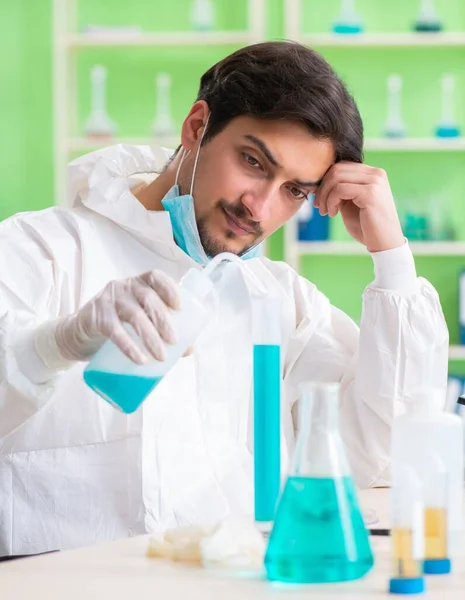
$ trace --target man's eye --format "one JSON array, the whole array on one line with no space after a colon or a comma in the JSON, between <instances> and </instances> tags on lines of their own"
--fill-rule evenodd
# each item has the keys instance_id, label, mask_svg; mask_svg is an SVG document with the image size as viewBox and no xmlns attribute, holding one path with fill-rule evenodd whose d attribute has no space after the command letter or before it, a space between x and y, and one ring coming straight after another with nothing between
<instances>
[{"instance_id":1,"label":"man's eye","mask_svg":"<svg viewBox=\"0 0 465 600\"><path fill-rule=\"evenodd\" d=\"M249 154L245 153L243 153L243 157L244 159L248 164L249 165L254 168L260 168L260 164L259 161Z\"/></svg>"},{"instance_id":2,"label":"man's eye","mask_svg":"<svg viewBox=\"0 0 465 600\"><path fill-rule=\"evenodd\" d=\"M289 190L293 198L300 200L306 198L308 194L304 192L298 188L291 186Z\"/></svg>"}]
</instances>

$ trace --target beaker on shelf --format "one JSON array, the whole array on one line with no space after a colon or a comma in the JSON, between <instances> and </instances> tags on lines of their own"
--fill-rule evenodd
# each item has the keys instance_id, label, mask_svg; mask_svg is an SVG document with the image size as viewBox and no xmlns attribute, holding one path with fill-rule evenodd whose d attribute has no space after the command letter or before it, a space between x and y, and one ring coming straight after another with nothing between
<instances>
[{"instance_id":1,"label":"beaker on shelf","mask_svg":"<svg viewBox=\"0 0 465 600\"><path fill-rule=\"evenodd\" d=\"M317 583L334 582L357 579L365 575L372 567L374 562L367 532L357 498L357 494L348 463L338 424L339 384L318 384L303 385L299 409L300 422L298 436L290 473L279 504L265 559L265 566L269 579L289 583Z\"/></svg>"}]
</instances>

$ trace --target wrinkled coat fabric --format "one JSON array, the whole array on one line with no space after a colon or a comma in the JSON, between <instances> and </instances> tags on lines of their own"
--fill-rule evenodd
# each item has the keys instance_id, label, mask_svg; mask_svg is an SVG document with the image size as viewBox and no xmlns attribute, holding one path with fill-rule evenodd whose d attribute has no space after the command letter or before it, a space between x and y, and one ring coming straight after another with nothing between
<instances>
[{"instance_id":1,"label":"wrinkled coat fabric","mask_svg":"<svg viewBox=\"0 0 465 600\"><path fill-rule=\"evenodd\" d=\"M241 306L230 306L227 285L245 285L240 278L219 284L222 302L211 324L199 338L193 354L180 360L136 413L128 416L117 411L86 387L81 376L85 363L77 363L38 385L21 365L38 361L22 347L21 337L46 321L74 312L113 279L129 277L157 267L178 281L190 268L198 266L174 244L168 212L148 212L131 193L131 186L160 172L170 154L166 150L119 145L79 158L69 166L69 208L55 207L40 212L19 214L0 224L0 554L25 554L76 547L187 524L210 525L232 513L253 514L251 309L245 293ZM389 482L389 443L391 423L418 385L446 386L448 336L437 293L427 281L417 278L408 293L369 286L363 295L363 314L360 329L310 283L296 274L289 266L258 257L247 262L264 285L282 297L281 329L283 342L282 461L284 474L293 448L297 385L302 380L341 381L341 427L355 478L362 487Z\"/></svg>"}]
</instances>

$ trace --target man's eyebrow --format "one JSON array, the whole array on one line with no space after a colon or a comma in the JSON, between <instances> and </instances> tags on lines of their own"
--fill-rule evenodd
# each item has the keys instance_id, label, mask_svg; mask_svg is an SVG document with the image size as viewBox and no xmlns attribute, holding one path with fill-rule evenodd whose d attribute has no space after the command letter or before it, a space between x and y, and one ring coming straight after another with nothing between
<instances>
[{"instance_id":1,"label":"man's eyebrow","mask_svg":"<svg viewBox=\"0 0 465 600\"><path fill-rule=\"evenodd\" d=\"M264 142L260 139L253 135L250 134L243 136L248 140L260 149L270 163L275 167L282 168L282 167L277 161L269 149Z\"/></svg>"},{"instance_id":2,"label":"man's eyebrow","mask_svg":"<svg viewBox=\"0 0 465 600\"><path fill-rule=\"evenodd\" d=\"M282 167L277 161L269 149L263 141L255 136L250 134L243 136L248 140L260 149L270 163L275 167L282 168ZM322 183L322 179L315 181L308 181L294 180L294 184L304 187L317 187Z\"/></svg>"},{"instance_id":3,"label":"man's eyebrow","mask_svg":"<svg viewBox=\"0 0 465 600\"><path fill-rule=\"evenodd\" d=\"M295 182L298 186L307 187L318 187L321 185L322 181L322 179L315 181L308 181L294 180L294 184Z\"/></svg>"}]
</instances>

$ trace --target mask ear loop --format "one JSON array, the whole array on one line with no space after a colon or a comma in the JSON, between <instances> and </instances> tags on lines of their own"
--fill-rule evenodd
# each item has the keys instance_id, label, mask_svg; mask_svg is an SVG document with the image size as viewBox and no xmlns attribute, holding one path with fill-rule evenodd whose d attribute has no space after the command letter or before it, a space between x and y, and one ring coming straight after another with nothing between
<instances>
[{"instance_id":1,"label":"mask ear loop","mask_svg":"<svg viewBox=\"0 0 465 600\"><path fill-rule=\"evenodd\" d=\"M203 132L202 133L199 145L197 150L193 168L191 181L190 194L192 197L193 193L194 182L200 151L202 144L207 128L209 120L210 114L211 113L209 113L206 120Z\"/></svg>"},{"instance_id":2,"label":"mask ear loop","mask_svg":"<svg viewBox=\"0 0 465 600\"><path fill-rule=\"evenodd\" d=\"M191 150L186 151L183 147L182 152L181 159L176 172L175 181L175 185L178 185L178 181L180 170L185 158L189 155L190 151Z\"/></svg>"}]
</instances>

